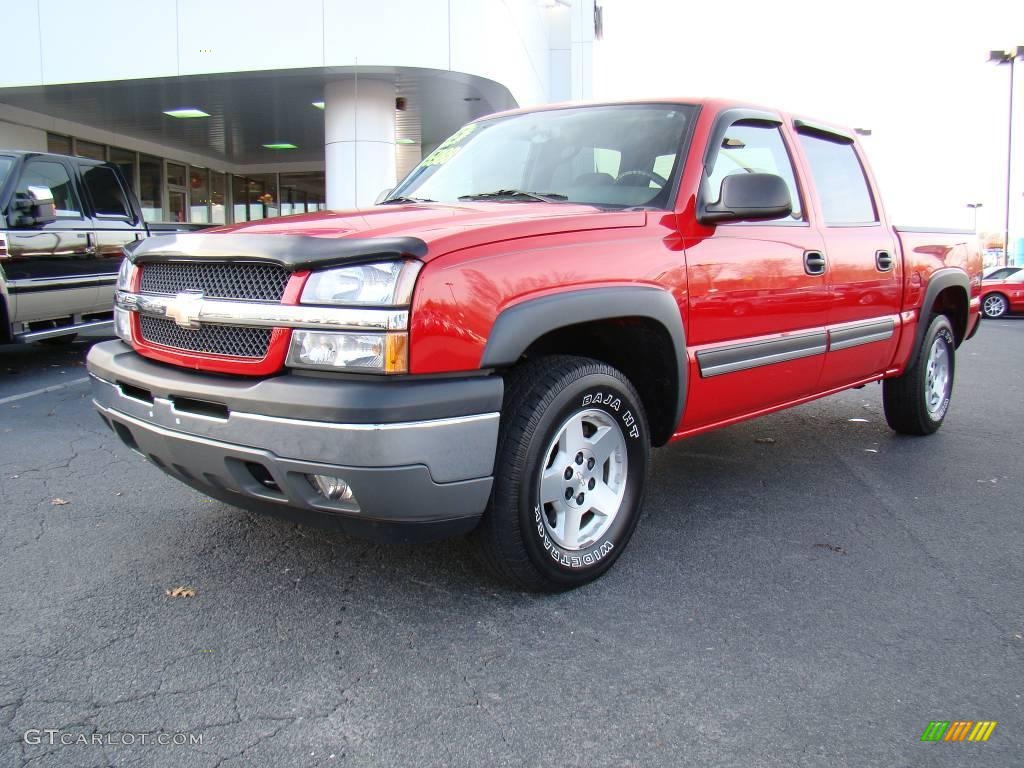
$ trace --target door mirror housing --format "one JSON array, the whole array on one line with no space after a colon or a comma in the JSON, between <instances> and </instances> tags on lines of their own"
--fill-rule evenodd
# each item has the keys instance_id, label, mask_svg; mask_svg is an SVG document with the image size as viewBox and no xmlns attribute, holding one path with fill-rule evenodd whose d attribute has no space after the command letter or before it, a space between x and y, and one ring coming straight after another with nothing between
<instances>
[{"instance_id":1,"label":"door mirror housing","mask_svg":"<svg viewBox=\"0 0 1024 768\"><path fill-rule=\"evenodd\" d=\"M14 207L19 214L15 226L29 226L47 224L57 219L54 198L50 188L43 186L28 186L26 193L17 196Z\"/></svg>"},{"instance_id":2,"label":"door mirror housing","mask_svg":"<svg viewBox=\"0 0 1024 768\"><path fill-rule=\"evenodd\" d=\"M719 197L716 202L706 204L698 217L699 221L704 224L715 224L727 222L772 220L786 217L792 214L792 199L786 182L778 175L766 173L741 173L726 176L722 181Z\"/></svg>"}]
</instances>

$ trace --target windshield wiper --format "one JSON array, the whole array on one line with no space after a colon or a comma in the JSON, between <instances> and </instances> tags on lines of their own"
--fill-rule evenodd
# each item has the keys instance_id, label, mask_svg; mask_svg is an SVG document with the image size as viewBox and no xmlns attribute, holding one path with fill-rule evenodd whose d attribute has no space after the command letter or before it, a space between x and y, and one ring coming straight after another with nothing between
<instances>
[{"instance_id":1,"label":"windshield wiper","mask_svg":"<svg viewBox=\"0 0 1024 768\"><path fill-rule=\"evenodd\" d=\"M424 198L420 198L404 196L397 196L381 201L380 205L396 203L425 203L436 202L435 200Z\"/></svg>"},{"instance_id":2,"label":"windshield wiper","mask_svg":"<svg viewBox=\"0 0 1024 768\"><path fill-rule=\"evenodd\" d=\"M559 202L569 200L566 195L555 193L537 193L524 191L513 189L502 189L497 191L464 195L457 198L461 201L468 201L507 198L513 199L520 198L524 198L542 202Z\"/></svg>"}]
</instances>

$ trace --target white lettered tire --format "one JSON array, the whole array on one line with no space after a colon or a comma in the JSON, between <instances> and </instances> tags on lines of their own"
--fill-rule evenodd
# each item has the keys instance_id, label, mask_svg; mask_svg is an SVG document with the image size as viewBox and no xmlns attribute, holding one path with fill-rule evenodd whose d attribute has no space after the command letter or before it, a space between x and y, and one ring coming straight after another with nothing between
<instances>
[{"instance_id":1,"label":"white lettered tire","mask_svg":"<svg viewBox=\"0 0 1024 768\"><path fill-rule=\"evenodd\" d=\"M585 584L603 574L620 555L633 533L639 517L649 461L650 441L643 405L631 383L615 368L588 358L549 355L526 362L508 373L491 501L475 535L486 561L499 576L527 590L560 591Z\"/></svg>"}]
</instances>

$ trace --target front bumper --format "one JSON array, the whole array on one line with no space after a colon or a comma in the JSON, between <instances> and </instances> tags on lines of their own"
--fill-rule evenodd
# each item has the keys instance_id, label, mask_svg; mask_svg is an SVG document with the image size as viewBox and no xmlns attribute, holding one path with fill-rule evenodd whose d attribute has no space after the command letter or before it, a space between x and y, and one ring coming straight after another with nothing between
<instances>
[{"instance_id":1,"label":"front bumper","mask_svg":"<svg viewBox=\"0 0 1024 768\"><path fill-rule=\"evenodd\" d=\"M246 508L380 538L410 540L445 536L473 528L490 496L503 385L498 377L413 381L336 379L288 374L261 380L245 380L182 370L147 361L118 340L95 345L87 357L94 402L102 418L125 443L167 473L210 496ZM359 508L321 496L306 477L312 474L339 476L351 486Z\"/></svg>"}]
</instances>

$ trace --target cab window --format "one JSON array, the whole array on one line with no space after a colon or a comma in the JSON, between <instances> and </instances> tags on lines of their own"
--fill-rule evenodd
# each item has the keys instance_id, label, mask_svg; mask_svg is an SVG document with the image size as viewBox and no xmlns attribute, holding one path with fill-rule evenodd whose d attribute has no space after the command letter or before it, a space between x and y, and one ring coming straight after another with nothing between
<instances>
[{"instance_id":1,"label":"cab window","mask_svg":"<svg viewBox=\"0 0 1024 768\"><path fill-rule=\"evenodd\" d=\"M712 172L706 181L705 199L710 203L719 199L722 181L726 176L747 173L769 173L781 177L789 189L793 210L790 218L779 220L783 222L803 219L802 207L793 167L779 128L773 125L741 121L732 125L726 133L714 164Z\"/></svg>"},{"instance_id":2,"label":"cab window","mask_svg":"<svg viewBox=\"0 0 1024 768\"><path fill-rule=\"evenodd\" d=\"M63 163L45 160L31 160L25 166L15 192L16 198L28 198L28 187L48 187L52 194L58 218L81 218L81 208L70 177Z\"/></svg>"},{"instance_id":3,"label":"cab window","mask_svg":"<svg viewBox=\"0 0 1024 768\"><path fill-rule=\"evenodd\" d=\"M821 205L825 225L851 225L876 223L878 218L864 171L858 158L852 142L806 133L799 133L800 143L808 162L816 191Z\"/></svg>"}]
</instances>

